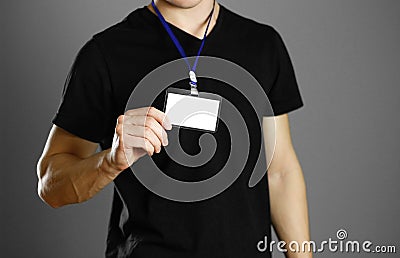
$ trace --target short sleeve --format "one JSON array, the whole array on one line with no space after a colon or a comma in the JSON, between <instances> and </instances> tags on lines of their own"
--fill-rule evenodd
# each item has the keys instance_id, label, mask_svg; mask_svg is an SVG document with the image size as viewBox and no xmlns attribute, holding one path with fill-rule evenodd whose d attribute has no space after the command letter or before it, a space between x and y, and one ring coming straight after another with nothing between
<instances>
[{"instance_id":1,"label":"short sleeve","mask_svg":"<svg viewBox=\"0 0 400 258\"><path fill-rule=\"evenodd\" d=\"M269 92L268 95L275 116L287 113L303 106L303 102L300 93L295 74L293 66L287 49L279 33L275 30L273 30L273 49L274 53L273 54L274 58L273 62L274 72L274 78L272 87Z\"/></svg>"},{"instance_id":2,"label":"short sleeve","mask_svg":"<svg viewBox=\"0 0 400 258\"><path fill-rule=\"evenodd\" d=\"M61 103L57 112L52 122L59 127L81 138L94 142L101 143L106 137L107 130L112 116L112 95L110 78L104 57L94 39L90 39L80 50L71 68L65 83Z\"/></svg>"}]
</instances>

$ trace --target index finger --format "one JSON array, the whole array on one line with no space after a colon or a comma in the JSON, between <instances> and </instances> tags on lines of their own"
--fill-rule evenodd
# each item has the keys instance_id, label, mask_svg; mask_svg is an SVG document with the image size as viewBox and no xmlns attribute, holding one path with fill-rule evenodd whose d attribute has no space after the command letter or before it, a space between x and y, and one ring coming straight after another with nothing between
<instances>
[{"instance_id":1,"label":"index finger","mask_svg":"<svg viewBox=\"0 0 400 258\"><path fill-rule=\"evenodd\" d=\"M142 107L144 108L140 108L129 110L126 113L126 115L131 116L142 116L142 115L146 116L150 116L152 117L158 122L166 129L168 130L172 129L171 123L165 113L153 107Z\"/></svg>"},{"instance_id":2,"label":"index finger","mask_svg":"<svg viewBox=\"0 0 400 258\"><path fill-rule=\"evenodd\" d=\"M165 129L170 130L172 127L170 122L168 118L165 113L153 107L150 107L147 112L147 116L151 116L152 117L162 125Z\"/></svg>"}]
</instances>

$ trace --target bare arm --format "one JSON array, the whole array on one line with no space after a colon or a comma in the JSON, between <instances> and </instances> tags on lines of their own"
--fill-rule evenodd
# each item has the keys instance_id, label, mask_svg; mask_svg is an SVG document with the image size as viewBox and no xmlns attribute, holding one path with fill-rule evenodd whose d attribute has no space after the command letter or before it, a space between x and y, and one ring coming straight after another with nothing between
<instances>
[{"instance_id":1,"label":"bare arm","mask_svg":"<svg viewBox=\"0 0 400 258\"><path fill-rule=\"evenodd\" d=\"M264 118L263 122L264 140L265 138L267 152L272 150L271 141L267 142L271 136L267 134L275 125L275 137L276 141L274 153L268 172L271 212L272 223L279 239L285 241L285 243L290 243L290 241L297 241L301 246L302 242L310 240L309 231L308 210L307 206L306 191L302 170L293 147L291 139L288 116L286 114L272 118ZM288 250L287 257L291 258L298 257L312 257L312 253L293 253Z\"/></svg>"},{"instance_id":2,"label":"bare arm","mask_svg":"<svg viewBox=\"0 0 400 258\"><path fill-rule=\"evenodd\" d=\"M74 203L79 203L88 200L116 178L120 172L127 168L138 159L146 154L151 155L160 152L162 145L167 145L167 136L164 129L171 129L168 121L164 124L165 114L153 108L142 108L128 111L125 115L118 118L112 148L96 153L97 144L78 137L56 126L52 128L42 155L37 165L38 185L38 194L46 203L55 208Z\"/></svg>"},{"instance_id":3,"label":"bare arm","mask_svg":"<svg viewBox=\"0 0 400 258\"><path fill-rule=\"evenodd\" d=\"M109 153L109 150L94 154L97 147L96 143L90 142L73 135L56 126L52 128L42 156L39 161L37 169L39 181L38 184L38 194L44 201L54 208L69 204L82 202L90 198L112 181L119 172L110 165L106 158Z\"/></svg>"}]
</instances>

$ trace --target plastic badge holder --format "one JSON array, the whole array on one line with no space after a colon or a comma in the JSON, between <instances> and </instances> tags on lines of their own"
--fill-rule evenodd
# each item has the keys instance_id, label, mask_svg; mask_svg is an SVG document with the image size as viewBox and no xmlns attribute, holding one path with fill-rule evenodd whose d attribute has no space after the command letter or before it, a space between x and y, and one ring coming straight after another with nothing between
<instances>
[{"instance_id":1,"label":"plastic badge holder","mask_svg":"<svg viewBox=\"0 0 400 258\"><path fill-rule=\"evenodd\" d=\"M221 96L212 93L202 92L198 92L198 95L193 95L190 90L187 90L175 88L168 88L166 92L164 110L172 125L175 126L189 129L193 129L210 132L214 132L217 130L219 114L222 100Z\"/></svg>"}]
</instances>

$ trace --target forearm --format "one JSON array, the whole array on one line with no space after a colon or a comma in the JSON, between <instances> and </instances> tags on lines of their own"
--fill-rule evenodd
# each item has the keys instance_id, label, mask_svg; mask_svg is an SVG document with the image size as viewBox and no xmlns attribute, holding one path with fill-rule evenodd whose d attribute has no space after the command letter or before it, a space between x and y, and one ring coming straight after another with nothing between
<instances>
[{"instance_id":1,"label":"forearm","mask_svg":"<svg viewBox=\"0 0 400 258\"><path fill-rule=\"evenodd\" d=\"M60 207L68 204L84 202L92 197L107 185L112 182L119 172L111 166L109 160L109 149L83 159L67 153L55 154L41 159L38 166L39 179L38 191L41 198L47 203L53 207Z\"/></svg>"},{"instance_id":2,"label":"forearm","mask_svg":"<svg viewBox=\"0 0 400 258\"><path fill-rule=\"evenodd\" d=\"M292 241L296 241L300 247L300 252L291 252L288 246L284 247L288 250L287 257L291 258L298 257L312 257L312 253L304 252L301 249L303 242L310 240L309 231L308 213L305 184L302 172L299 165L294 168L285 170L283 169L269 172L270 203L271 205L271 217L274 228L280 240L284 241L288 244Z\"/></svg>"}]
</instances>

